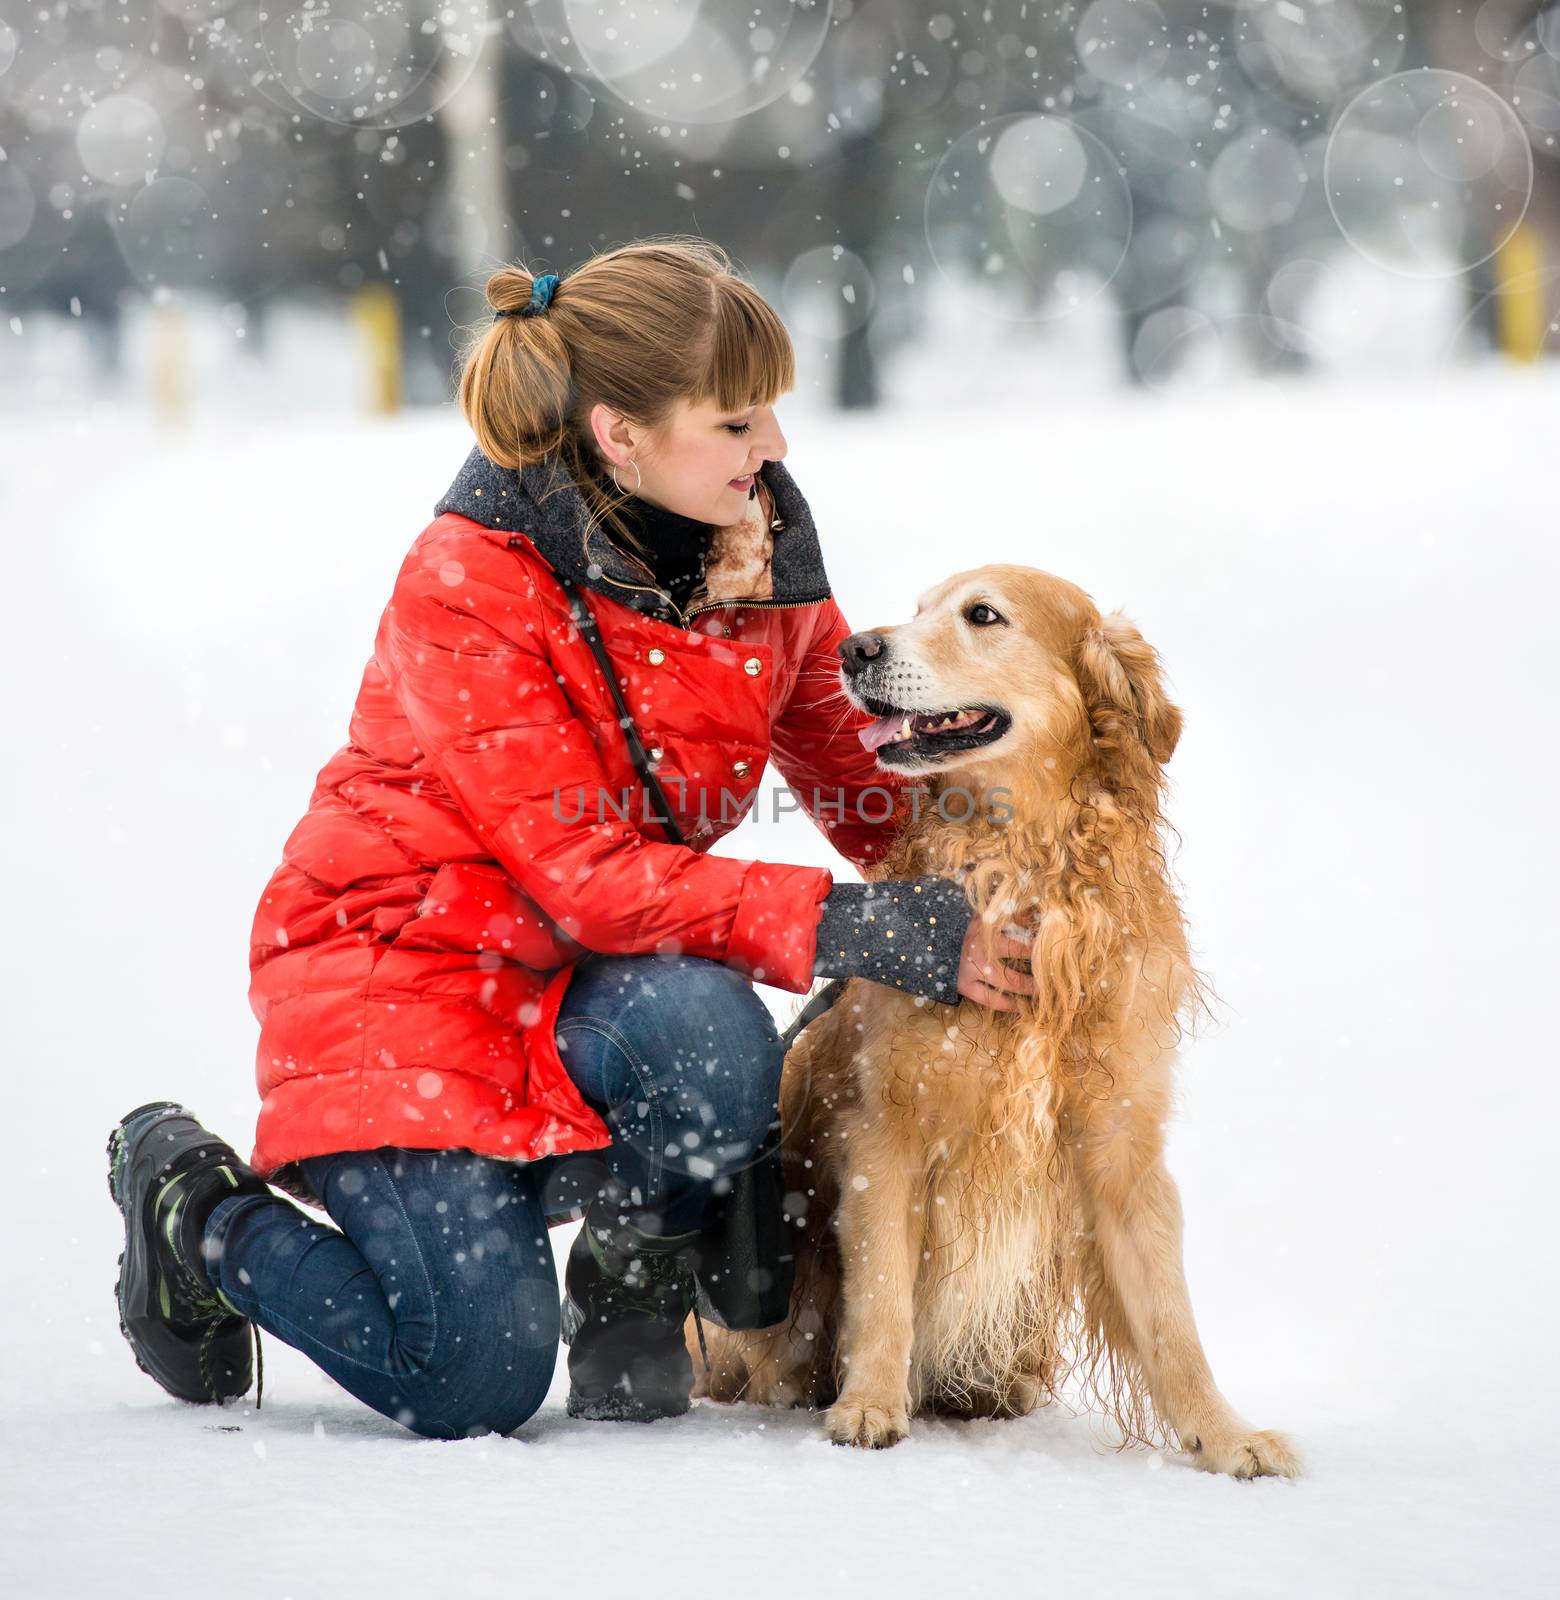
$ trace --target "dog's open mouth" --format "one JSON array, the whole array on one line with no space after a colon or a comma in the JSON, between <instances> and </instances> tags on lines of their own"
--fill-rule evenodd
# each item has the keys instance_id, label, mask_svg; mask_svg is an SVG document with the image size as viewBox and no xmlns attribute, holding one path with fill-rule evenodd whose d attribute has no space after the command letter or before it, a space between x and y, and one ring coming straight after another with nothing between
<instances>
[{"instance_id":1,"label":"dog's open mouth","mask_svg":"<svg viewBox=\"0 0 1560 1600\"><path fill-rule=\"evenodd\" d=\"M999 708L979 705L940 712L911 711L859 694L853 698L876 719L858 734L862 744L885 764L893 765L906 758L932 757L979 748L1000 738L1010 726L1011 716Z\"/></svg>"}]
</instances>

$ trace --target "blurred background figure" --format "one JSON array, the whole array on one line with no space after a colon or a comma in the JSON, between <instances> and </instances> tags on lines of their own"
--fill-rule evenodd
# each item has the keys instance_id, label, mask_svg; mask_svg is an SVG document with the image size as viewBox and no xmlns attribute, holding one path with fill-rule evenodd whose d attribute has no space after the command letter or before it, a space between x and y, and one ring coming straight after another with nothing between
<instances>
[{"instance_id":1,"label":"blurred background figure","mask_svg":"<svg viewBox=\"0 0 1560 1600\"><path fill-rule=\"evenodd\" d=\"M561 270L596 248L661 232L698 232L722 242L786 315L802 354L802 393L823 408L1023 398L1068 388L1218 382L1252 371L1423 368L1489 357L1532 362L1552 353L1560 298L1560 5L1520 0L1088 0L1042 7L1022 0L746 0L63 0L46 8L0 0L0 411L91 398L178 421L194 409L392 411L448 398L457 328L479 315L481 276L505 258Z\"/></svg>"}]
</instances>

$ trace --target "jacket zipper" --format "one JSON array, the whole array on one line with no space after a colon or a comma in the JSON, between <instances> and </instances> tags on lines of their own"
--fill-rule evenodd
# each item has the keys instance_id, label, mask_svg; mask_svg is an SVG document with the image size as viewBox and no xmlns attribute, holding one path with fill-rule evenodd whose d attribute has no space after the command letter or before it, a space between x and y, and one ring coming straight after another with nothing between
<instances>
[{"instance_id":1,"label":"jacket zipper","mask_svg":"<svg viewBox=\"0 0 1560 1600\"><path fill-rule=\"evenodd\" d=\"M706 612L726 606L740 606L748 609L757 608L775 609L792 608L822 604L829 597L826 596L811 600L798 602L780 602L758 598L748 599L727 599L694 608L686 615L691 618Z\"/></svg>"}]
</instances>

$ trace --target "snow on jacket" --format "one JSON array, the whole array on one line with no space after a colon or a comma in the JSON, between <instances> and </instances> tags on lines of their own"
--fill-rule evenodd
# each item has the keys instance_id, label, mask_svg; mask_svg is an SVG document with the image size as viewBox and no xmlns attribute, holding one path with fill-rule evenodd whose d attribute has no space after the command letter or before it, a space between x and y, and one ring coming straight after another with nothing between
<instances>
[{"instance_id":1,"label":"snow on jacket","mask_svg":"<svg viewBox=\"0 0 1560 1600\"><path fill-rule=\"evenodd\" d=\"M828 869L708 855L709 846L741 821L769 760L846 860L864 867L882 858L904 813L902 782L877 766L856 735L866 722L839 693L837 646L851 631L830 592L809 508L781 463L766 463L746 521L713 534L704 584L680 614L637 563L591 524L584 500L555 456L514 473L474 451L401 566L358 692L346 743L326 765L258 905L251 934L249 1003L260 1021L256 1078L262 1101L252 1162L259 1173L297 1185L295 1161L312 1155L385 1146L460 1148L513 1160L606 1146L610 1133L564 1073L553 1029L575 963L589 953L684 953L717 960L758 981L801 994L811 985L819 910L834 880ZM608 654L688 845L669 843L634 772L608 687L570 615L560 570L586 589Z\"/></svg>"}]
</instances>

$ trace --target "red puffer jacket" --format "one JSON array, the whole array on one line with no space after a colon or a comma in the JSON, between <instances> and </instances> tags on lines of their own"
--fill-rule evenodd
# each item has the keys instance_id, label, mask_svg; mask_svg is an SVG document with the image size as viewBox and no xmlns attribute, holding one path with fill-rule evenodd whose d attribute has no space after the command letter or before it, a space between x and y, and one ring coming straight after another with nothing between
<instances>
[{"instance_id":1,"label":"red puffer jacket","mask_svg":"<svg viewBox=\"0 0 1560 1600\"><path fill-rule=\"evenodd\" d=\"M828 870L706 855L745 813L769 759L844 857L863 867L883 856L903 814L902 780L877 767L856 736L866 721L839 692L837 645L851 631L830 594L808 507L780 463L767 463L747 522L713 535L704 584L683 614L589 521L584 500L554 458L515 474L475 452L402 564L358 692L347 743L327 764L259 904L252 928L250 1004L261 1025L256 1064L261 1104L252 1163L263 1176L308 1155L398 1145L525 1159L606 1145L610 1135L562 1069L553 1027L574 964L584 953L686 953L718 960L755 979L799 994L809 989L821 903L833 883ZM635 775L610 694L587 643L574 626L557 571L584 587L638 729L690 846L669 844Z\"/></svg>"}]
</instances>

